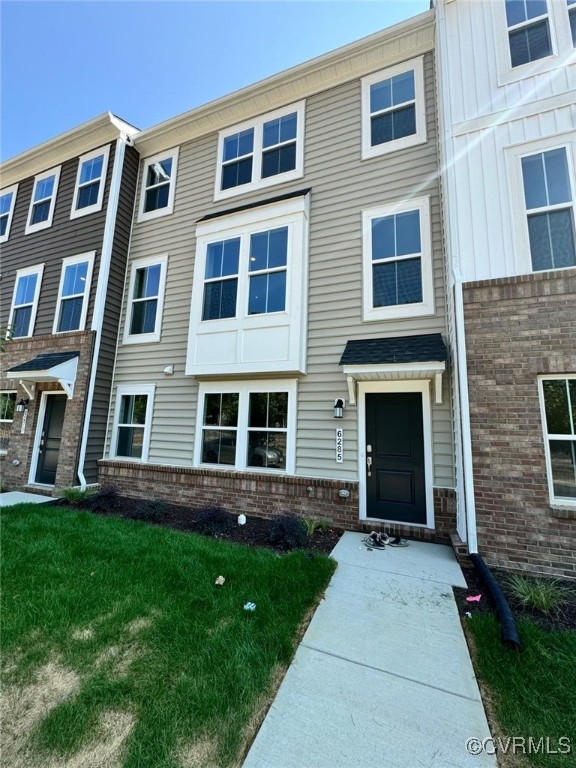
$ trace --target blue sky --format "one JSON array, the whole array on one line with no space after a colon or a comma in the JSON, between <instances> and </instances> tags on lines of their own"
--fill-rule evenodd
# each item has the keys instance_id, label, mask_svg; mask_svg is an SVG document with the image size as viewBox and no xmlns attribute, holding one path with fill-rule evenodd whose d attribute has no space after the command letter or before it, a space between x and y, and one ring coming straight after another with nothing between
<instances>
[{"instance_id":1,"label":"blue sky","mask_svg":"<svg viewBox=\"0 0 576 768\"><path fill-rule=\"evenodd\" d=\"M108 110L143 129L295 65L429 9L429 0L323 0L270 2L266 0L193 2L188 0L158 2L141 0L86 2L79 0L65 2L14 0L1 0L1 160L10 158Z\"/></svg>"}]
</instances>

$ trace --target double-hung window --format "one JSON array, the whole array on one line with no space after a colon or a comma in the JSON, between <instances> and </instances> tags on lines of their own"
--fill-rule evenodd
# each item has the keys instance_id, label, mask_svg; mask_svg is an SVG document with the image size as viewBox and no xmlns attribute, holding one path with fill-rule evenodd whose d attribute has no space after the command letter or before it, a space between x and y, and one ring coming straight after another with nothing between
<instances>
[{"instance_id":1,"label":"double-hung window","mask_svg":"<svg viewBox=\"0 0 576 768\"><path fill-rule=\"evenodd\" d=\"M4 242L7 241L9 237L11 224L14 211L18 184L13 185L13 186L6 188L0 192L0 242Z\"/></svg>"},{"instance_id":2,"label":"double-hung window","mask_svg":"<svg viewBox=\"0 0 576 768\"><path fill-rule=\"evenodd\" d=\"M38 175L35 177L27 224L25 230L25 234L29 234L50 227L52 222L57 194L60 174L60 166Z\"/></svg>"},{"instance_id":3,"label":"double-hung window","mask_svg":"<svg viewBox=\"0 0 576 768\"><path fill-rule=\"evenodd\" d=\"M168 255L156 256L135 261L132 265L129 284L127 316L124 337L124 343L136 343L155 342L160 341Z\"/></svg>"},{"instance_id":4,"label":"double-hung window","mask_svg":"<svg viewBox=\"0 0 576 768\"><path fill-rule=\"evenodd\" d=\"M552 55L552 50L548 5L547 0L506 0L506 13L511 65L515 67Z\"/></svg>"},{"instance_id":5,"label":"double-hung window","mask_svg":"<svg viewBox=\"0 0 576 768\"><path fill-rule=\"evenodd\" d=\"M239 259L241 238L232 238L225 240L208 243L206 251L206 261L202 321L236 317L237 305Z\"/></svg>"},{"instance_id":6,"label":"double-hung window","mask_svg":"<svg viewBox=\"0 0 576 768\"><path fill-rule=\"evenodd\" d=\"M303 173L304 102L300 102L253 120L220 132L218 148L218 164L215 188L215 200L222 199L253 190L301 177Z\"/></svg>"},{"instance_id":7,"label":"double-hung window","mask_svg":"<svg viewBox=\"0 0 576 768\"><path fill-rule=\"evenodd\" d=\"M202 384L200 390L201 427L197 436L196 463L220 466L226 468L294 472L294 435L296 400L296 381L289 380L283 382L269 381L222 384L218 383Z\"/></svg>"},{"instance_id":8,"label":"double-hung window","mask_svg":"<svg viewBox=\"0 0 576 768\"><path fill-rule=\"evenodd\" d=\"M72 331L83 330L85 326L95 251L63 259L58 299L53 332L58 333Z\"/></svg>"},{"instance_id":9,"label":"double-hung window","mask_svg":"<svg viewBox=\"0 0 576 768\"><path fill-rule=\"evenodd\" d=\"M575 232L575 210L574 189L570 171L570 154L567 146L553 148L538 153L522 156L521 161L522 175L532 269L537 271L576 266Z\"/></svg>"},{"instance_id":10,"label":"double-hung window","mask_svg":"<svg viewBox=\"0 0 576 768\"><path fill-rule=\"evenodd\" d=\"M362 158L366 159L415 145L426 141L423 59L419 58L367 76L362 79Z\"/></svg>"},{"instance_id":11,"label":"double-hung window","mask_svg":"<svg viewBox=\"0 0 576 768\"><path fill-rule=\"evenodd\" d=\"M147 462L149 449L155 385L136 385L134 386L119 386L117 394L111 449L111 457Z\"/></svg>"},{"instance_id":12,"label":"double-hung window","mask_svg":"<svg viewBox=\"0 0 576 768\"><path fill-rule=\"evenodd\" d=\"M107 167L110 147L108 146L95 150L80 157L72 205L71 218L75 218L93 213L101 210L103 201Z\"/></svg>"},{"instance_id":13,"label":"double-hung window","mask_svg":"<svg viewBox=\"0 0 576 768\"><path fill-rule=\"evenodd\" d=\"M138 221L143 221L167 215L173 213L179 149L175 148L146 159L144 163Z\"/></svg>"},{"instance_id":14,"label":"double-hung window","mask_svg":"<svg viewBox=\"0 0 576 768\"><path fill-rule=\"evenodd\" d=\"M432 261L430 238L429 201L428 197L363 211L364 289L364 321L379 320L434 313Z\"/></svg>"},{"instance_id":15,"label":"double-hung window","mask_svg":"<svg viewBox=\"0 0 576 768\"><path fill-rule=\"evenodd\" d=\"M44 266L43 264L17 271L9 322L9 331L11 338L20 338L32 336L37 312L40 288Z\"/></svg>"},{"instance_id":16,"label":"double-hung window","mask_svg":"<svg viewBox=\"0 0 576 768\"><path fill-rule=\"evenodd\" d=\"M576 504L576 375L572 376L560 376L540 379L540 392L550 497L552 503Z\"/></svg>"},{"instance_id":17,"label":"double-hung window","mask_svg":"<svg viewBox=\"0 0 576 768\"><path fill-rule=\"evenodd\" d=\"M2 391L0 394L0 454L6 454L8 447L12 425L17 393L14 391Z\"/></svg>"}]
</instances>

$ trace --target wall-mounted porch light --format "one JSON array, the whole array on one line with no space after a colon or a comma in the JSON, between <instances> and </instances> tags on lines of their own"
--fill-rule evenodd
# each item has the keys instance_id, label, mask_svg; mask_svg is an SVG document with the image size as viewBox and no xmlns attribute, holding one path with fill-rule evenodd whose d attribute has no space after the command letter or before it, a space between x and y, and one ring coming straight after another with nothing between
<instances>
[{"instance_id":1,"label":"wall-mounted porch light","mask_svg":"<svg viewBox=\"0 0 576 768\"><path fill-rule=\"evenodd\" d=\"M345 402L343 399L335 399L334 404L334 418L340 419L343 418L343 413Z\"/></svg>"},{"instance_id":2,"label":"wall-mounted porch light","mask_svg":"<svg viewBox=\"0 0 576 768\"><path fill-rule=\"evenodd\" d=\"M22 413L28 405L30 401L29 401L28 397L27 399L22 399L18 402L16 406L16 410L18 413Z\"/></svg>"}]
</instances>

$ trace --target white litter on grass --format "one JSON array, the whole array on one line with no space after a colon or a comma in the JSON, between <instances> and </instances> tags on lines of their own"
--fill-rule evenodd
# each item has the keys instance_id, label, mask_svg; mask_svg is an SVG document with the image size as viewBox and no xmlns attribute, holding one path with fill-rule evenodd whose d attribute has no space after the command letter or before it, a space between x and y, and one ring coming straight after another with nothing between
<instances>
[{"instance_id":1,"label":"white litter on grass","mask_svg":"<svg viewBox=\"0 0 576 768\"><path fill-rule=\"evenodd\" d=\"M224 577L220 575L215 581L215 585L223 585L225 582L225 577Z\"/></svg>"},{"instance_id":2,"label":"white litter on grass","mask_svg":"<svg viewBox=\"0 0 576 768\"><path fill-rule=\"evenodd\" d=\"M254 612L256 608L256 604L252 602L247 602L244 606L244 610Z\"/></svg>"}]
</instances>

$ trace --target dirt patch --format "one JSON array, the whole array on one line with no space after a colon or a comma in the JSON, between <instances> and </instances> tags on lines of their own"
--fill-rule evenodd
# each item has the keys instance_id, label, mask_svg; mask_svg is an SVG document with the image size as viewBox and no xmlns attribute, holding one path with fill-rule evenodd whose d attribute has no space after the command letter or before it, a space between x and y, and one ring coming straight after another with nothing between
<instances>
[{"instance_id":1,"label":"dirt patch","mask_svg":"<svg viewBox=\"0 0 576 768\"><path fill-rule=\"evenodd\" d=\"M121 768L125 744L135 725L135 719L131 713L110 710L101 714L97 733L93 742L87 747L77 752L68 759L55 759L48 762L42 761L42 768Z\"/></svg>"},{"instance_id":2,"label":"dirt patch","mask_svg":"<svg viewBox=\"0 0 576 768\"><path fill-rule=\"evenodd\" d=\"M121 678L126 676L135 660L142 655L142 649L136 646L124 647L114 645L107 648L98 655L94 663L95 669L100 669L108 665L110 677Z\"/></svg>"},{"instance_id":3,"label":"dirt patch","mask_svg":"<svg viewBox=\"0 0 576 768\"><path fill-rule=\"evenodd\" d=\"M179 765L183 768L220 768L217 762L218 745L216 740L205 737L187 745L181 749L178 758Z\"/></svg>"},{"instance_id":4,"label":"dirt patch","mask_svg":"<svg viewBox=\"0 0 576 768\"><path fill-rule=\"evenodd\" d=\"M48 715L51 710L77 692L80 687L80 678L71 670L65 668L56 661L51 661L37 671L34 681L26 686L12 684L4 687L0 709L1 737L0 741L3 764L12 768L30 768L37 763L32 760L28 747L28 741L30 734L37 724ZM41 766L47 766L46 762L42 761Z\"/></svg>"},{"instance_id":5,"label":"dirt patch","mask_svg":"<svg viewBox=\"0 0 576 768\"><path fill-rule=\"evenodd\" d=\"M75 630L72 634L72 639L78 641L86 641L94 638L94 631L88 627L84 629L79 629Z\"/></svg>"}]
</instances>

